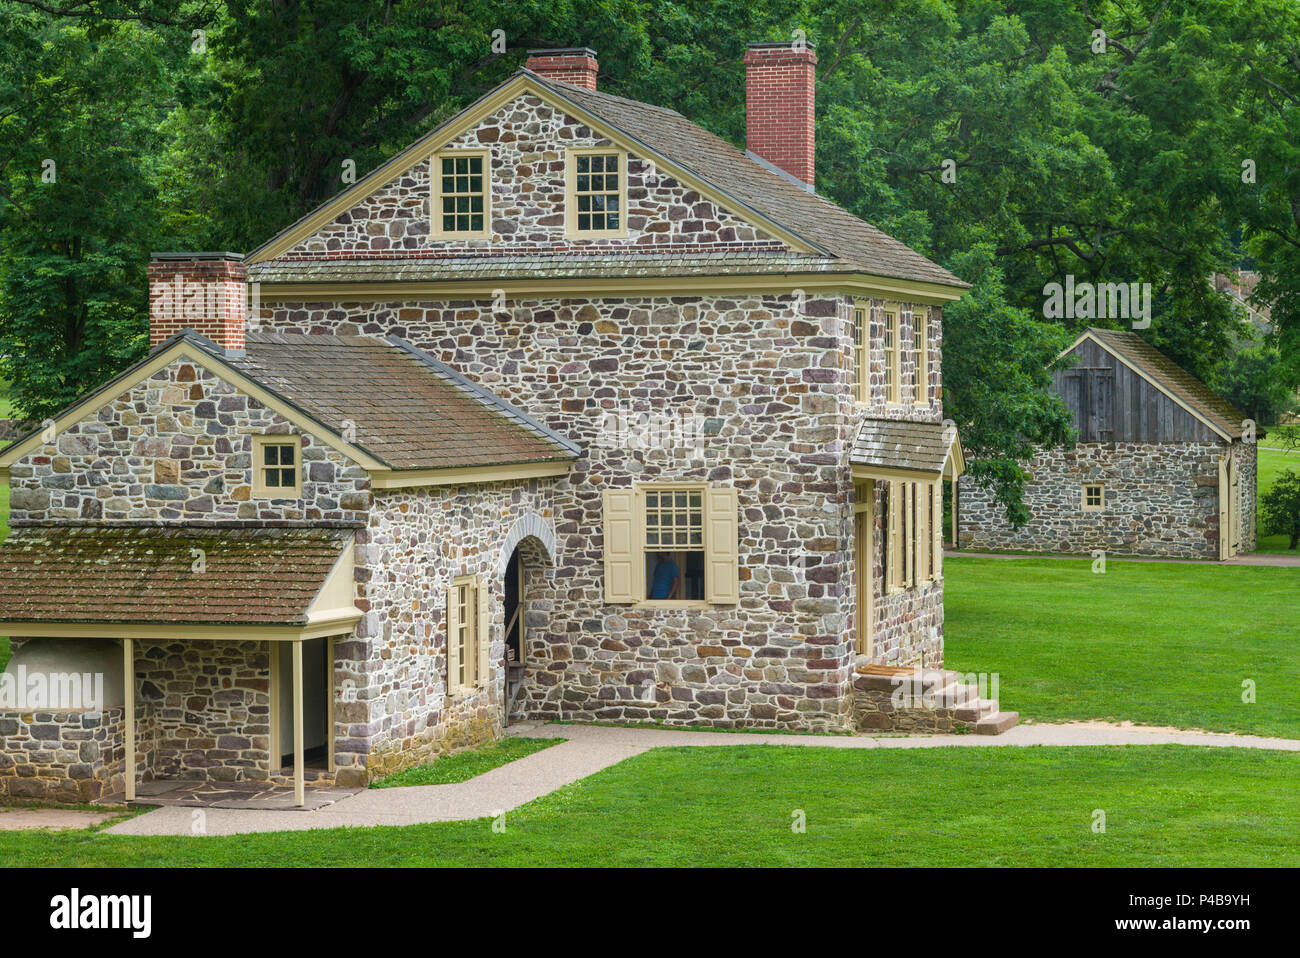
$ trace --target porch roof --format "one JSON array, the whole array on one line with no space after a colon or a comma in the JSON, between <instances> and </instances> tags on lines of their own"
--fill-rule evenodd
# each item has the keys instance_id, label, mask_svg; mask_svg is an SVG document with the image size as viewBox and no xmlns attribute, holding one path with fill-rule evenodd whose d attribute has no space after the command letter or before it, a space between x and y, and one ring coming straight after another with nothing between
<instances>
[{"instance_id":1,"label":"porch roof","mask_svg":"<svg viewBox=\"0 0 1300 958\"><path fill-rule=\"evenodd\" d=\"M862 423L850 454L850 462L856 476L887 478L913 478L933 481L941 478L954 478L964 470L964 460L956 430L948 424L867 418Z\"/></svg>"},{"instance_id":2,"label":"porch roof","mask_svg":"<svg viewBox=\"0 0 1300 958\"><path fill-rule=\"evenodd\" d=\"M353 530L320 528L64 527L16 528L0 546L0 624L79 624L105 628L105 635L116 634L121 626L271 626L303 628L317 620L315 606L325 590L330 592L329 603L344 606L328 610L331 619L347 618L352 603L325 587L338 567L345 566L350 580Z\"/></svg>"}]
</instances>

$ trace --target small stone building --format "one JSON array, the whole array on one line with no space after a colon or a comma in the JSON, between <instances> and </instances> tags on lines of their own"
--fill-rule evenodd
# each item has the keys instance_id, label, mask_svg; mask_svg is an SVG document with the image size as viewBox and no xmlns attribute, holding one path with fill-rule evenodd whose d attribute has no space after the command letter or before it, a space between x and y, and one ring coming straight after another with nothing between
<instances>
[{"instance_id":1,"label":"small stone building","mask_svg":"<svg viewBox=\"0 0 1300 958\"><path fill-rule=\"evenodd\" d=\"M127 794L148 778L356 785L497 735L510 720L646 721L687 726L852 730L869 698L872 727L889 727L893 703L877 671L943 666L942 482L961 473L960 443L942 424L942 307L967 289L959 278L814 193L812 48L756 43L745 58L751 125L743 152L670 110L600 93L591 50L539 51L516 75L252 253L157 254L150 268L152 353L133 369L0 453L12 491L12 535L0 548L0 628L16 637L112 643L128 677L109 737L123 762L74 774ZM58 739L84 735L84 713L64 709L0 726L0 792L71 794L73 755ZM936 725L1001 730L1016 717L953 689L952 675L935 670L923 688L962 710L935 711Z\"/></svg>"},{"instance_id":2,"label":"small stone building","mask_svg":"<svg viewBox=\"0 0 1300 958\"><path fill-rule=\"evenodd\" d=\"M1133 332L1089 328L1061 355L1068 360L1053 372L1054 388L1070 410L1078 437L1073 448L1041 449L1024 467L1030 475L1024 494L1031 521L1015 530L990 494L966 475L959 481L956 512L959 549L1088 554L1098 549L1113 554L1209 559L1225 559L1256 548L1256 435L1244 415Z\"/></svg>"}]
</instances>

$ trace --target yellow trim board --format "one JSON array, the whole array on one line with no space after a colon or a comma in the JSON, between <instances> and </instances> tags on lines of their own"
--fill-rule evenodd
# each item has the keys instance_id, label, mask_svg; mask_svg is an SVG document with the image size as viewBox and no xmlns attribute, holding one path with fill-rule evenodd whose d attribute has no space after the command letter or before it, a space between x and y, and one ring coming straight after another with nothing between
<instances>
[{"instance_id":1,"label":"yellow trim board","mask_svg":"<svg viewBox=\"0 0 1300 958\"><path fill-rule=\"evenodd\" d=\"M498 289L510 298L528 295L598 298L603 294L613 298L641 295L681 295L685 293L788 293L797 288L809 292L830 292L940 306L960 298L965 290L940 285L848 272L832 273L731 274L710 276L525 278L505 280L380 282L260 283L260 298L265 302L331 301L360 302L405 299L494 298Z\"/></svg>"},{"instance_id":2,"label":"yellow trim board","mask_svg":"<svg viewBox=\"0 0 1300 958\"><path fill-rule=\"evenodd\" d=\"M648 159L675 179L745 221L802 252L821 253L825 251L677 165L650 146L614 130L607 121L594 115L525 74L518 74L446 122L249 254L245 262L251 264L276 258L370 196L380 188L439 151L452 141L516 97L530 93L555 109L576 119L622 149L642 159Z\"/></svg>"},{"instance_id":3,"label":"yellow trim board","mask_svg":"<svg viewBox=\"0 0 1300 958\"><path fill-rule=\"evenodd\" d=\"M532 478L555 477L567 475L572 468L572 460L511 464L492 466L474 466L427 470L413 470L372 472L372 489L393 489L420 486L455 485L507 481Z\"/></svg>"},{"instance_id":4,"label":"yellow trim board","mask_svg":"<svg viewBox=\"0 0 1300 958\"><path fill-rule=\"evenodd\" d=\"M0 621L0 625L10 634L26 637L81 638L115 638L204 641L299 641L331 635L350 633L363 616L359 610L351 609L336 617L301 626L275 626L240 624L197 625L175 624L67 623Z\"/></svg>"},{"instance_id":5,"label":"yellow trim board","mask_svg":"<svg viewBox=\"0 0 1300 958\"><path fill-rule=\"evenodd\" d=\"M918 482L933 482L938 480L943 476L941 471L931 472L920 470L913 470L884 467L857 465L852 465L852 476L854 480L879 479Z\"/></svg>"},{"instance_id":6,"label":"yellow trim board","mask_svg":"<svg viewBox=\"0 0 1300 958\"><path fill-rule=\"evenodd\" d=\"M187 360L215 375L279 414L303 431L318 439L369 470L388 470L388 466L361 449L344 441L327 426L295 409L232 367L187 341L180 341L147 360L127 377L115 381L85 397L54 420L56 436L72 426L93 416L105 403L140 384L176 361ZM0 468L6 469L46 442L42 430L0 455Z\"/></svg>"}]
</instances>

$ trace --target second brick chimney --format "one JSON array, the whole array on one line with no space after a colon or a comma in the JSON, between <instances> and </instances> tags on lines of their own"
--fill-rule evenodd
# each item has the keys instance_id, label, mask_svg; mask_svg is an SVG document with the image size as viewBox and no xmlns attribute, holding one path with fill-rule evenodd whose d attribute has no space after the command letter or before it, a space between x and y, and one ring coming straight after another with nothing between
<instances>
[{"instance_id":1,"label":"second brick chimney","mask_svg":"<svg viewBox=\"0 0 1300 958\"><path fill-rule=\"evenodd\" d=\"M747 151L790 175L810 191L814 185L814 107L816 54L811 44L804 41L749 44L745 55L746 85Z\"/></svg>"},{"instance_id":2,"label":"second brick chimney","mask_svg":"<svg viewBox=\"0 0 1300 958\"><path fill-rule=\"evenodd\" d=\"M525 68L548 79L586 88L595 92L597 85L598 65L595 51L587 48L565 48L561 49L541 49L529 50Z\"/></svg>"},{"instance_id":3,"label":"second brick chimney","mask_svg":"<svg viewBox=\"0 0 1300 958\"><path fill-rule=\"evenodd\" d=\"M154 253L148 269L150 312L150 348L154 347L187 328L207 338L231 355L241 354L245 348L248 313L248 270L238 253Z\"/></svg>"}]
</instances>

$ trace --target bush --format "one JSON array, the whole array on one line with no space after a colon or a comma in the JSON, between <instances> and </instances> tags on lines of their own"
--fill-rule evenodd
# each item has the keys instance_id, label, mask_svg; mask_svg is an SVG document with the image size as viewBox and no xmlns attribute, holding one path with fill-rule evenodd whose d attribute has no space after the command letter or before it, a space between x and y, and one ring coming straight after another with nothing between
<instances>
[{"instance_id":1,"label":"bush","mask_svg":"<svg viewBox=\"0 0 1300 958\"><path fill-rule=\"evenodd\" d=\"M1289 537L1289 549L1295 550L1300 542L1300 474L1292 470L1286 470L1277 476L1271 488L1261 497L1259 517L1265 535L1285 535Z\"/></svg>"}]
</instances>

